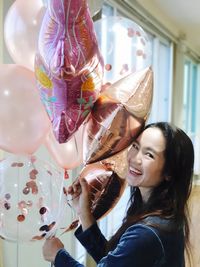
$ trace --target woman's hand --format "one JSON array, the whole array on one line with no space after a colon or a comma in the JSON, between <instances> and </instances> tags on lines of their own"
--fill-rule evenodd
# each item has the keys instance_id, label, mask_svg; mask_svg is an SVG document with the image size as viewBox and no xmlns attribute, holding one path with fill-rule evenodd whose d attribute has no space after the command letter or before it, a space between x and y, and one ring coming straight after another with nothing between
<instances>
[{"instance_id":1,"label":"woman's hand","mask_svg":"<svg viewBox=\"0 0 200 267\"><path fill-rule=\"evenodd\" d=\"M85 230L92 225L95 221L95 220L91 212L91 202L90 195L89 186L85 178L80 178L70 186L67 193L71 195L72 199L72 203L73 207L76 211L76 212L79 217L81 221L83 230Z\"/></svg>"},{"instance_id":2,"label":"woman's hand","mask_svg":"<svg viewBox=\"0 0 200 267\"><path fill-rule=\"evenodd\" d=\"M57 254L60 249L64 248L64 246L62 242L57 238L53 237L54 238L46 239L43 246L43 256L46 261L54 262Z\"/></svg>"}]
</instances>

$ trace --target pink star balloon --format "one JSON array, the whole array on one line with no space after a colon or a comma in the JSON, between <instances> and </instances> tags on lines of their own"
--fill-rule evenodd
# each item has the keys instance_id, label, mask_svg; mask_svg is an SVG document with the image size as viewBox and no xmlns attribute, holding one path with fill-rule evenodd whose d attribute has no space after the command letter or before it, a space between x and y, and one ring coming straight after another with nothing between
<instances>
[{"instance_id":1,"label":"pink star balloon","mask_svg":"<svg viewBox=\"0 0 200 267\"><path fill-rule=\"evenodd\" d=\"M59 143L64 143L71 137L83 122L92 109L93 104L96 100L101 89L101 84L103 73L103 61L98 46L93 24L86 1L80 0L53 0L48 2L48 8L44 17L39 37L39 51L36 57L35 68L35 72L42 101L51 120L54 133Z\"/></svg>"}]
</instances>

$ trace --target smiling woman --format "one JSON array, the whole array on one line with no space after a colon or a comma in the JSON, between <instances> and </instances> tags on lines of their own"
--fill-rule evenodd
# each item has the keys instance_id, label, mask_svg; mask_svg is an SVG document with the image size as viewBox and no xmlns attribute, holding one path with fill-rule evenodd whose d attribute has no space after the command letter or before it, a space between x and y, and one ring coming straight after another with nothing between
<instances>
[{"instance_id":1,"label":"smiling woman","mask_svg":"<svg viewBox=\"0 0 200 267\"><path fill-rule=\"evenodd\" d=\"M141 134L139 138L133 143L132 147L129 152L128 156L129 166L129 170L127 178L129 185L134 186L140 187L140 190L145 187L149 191L156 186L165 179L163 172L163 167L165 163L164 153L166 144L165 143L165 139L163 135L161 130L157 128L149 128Z\"/></svg>"},{"instance_id":2,"label":"smiling woman","mask_svg":"<svg viewBox=\"0 0 200 267\"><path fill-rule=\"evenodd\" d=\"M185 265L184 253L184 249L187 248L189 237L189 232L187 208L187 202L191 189L194 159L194 154L192 142L189 138L182 130L171 125L165 122L160 122L147 125L142 132L134 142L128 156L129 168L127 180L132 189L133 193L130 200L130 205L120 228L111 239L107 241L98 227L94 217L91 211L91 199L87 182L85 178L80 179L79 184L73 184L68 190L68 194L72 195L73 205L81 222L81 226L76 230L75 235L96 262L98 267L111 266L116 266L120 267L133 266L163 267L174 266L181 267ZM48 261L54 262L55 267L84 267L79 262L72 258L70 254L64 249L64 245L57 237L50 240L46 240L43 249L44 258Z\"/></svg>"}]
</instances>

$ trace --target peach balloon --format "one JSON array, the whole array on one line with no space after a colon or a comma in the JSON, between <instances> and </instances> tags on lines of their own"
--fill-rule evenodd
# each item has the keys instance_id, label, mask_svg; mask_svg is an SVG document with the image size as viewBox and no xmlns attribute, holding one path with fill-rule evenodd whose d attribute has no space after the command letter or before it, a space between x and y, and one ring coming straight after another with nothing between
<instances>
[{"instance_id":1,"label":"peach balloon","mask_svg":"<svg viewBox=\"0 0 200 267\"><path fill-rule=\"evenodd\" d=\"M5 19L4 30L4 36L6 45L9 53L14 62L18 64L22 65L32 70L34 69L34 64L35 54L37 47L37 42L40 28L43 16L46 8L45 7L42 0L16 0L12 5L9 10L7 14Z\"/></svg>"},{"instance_id":2,"label":"peach balloon","mask_svg":"<svg viewBox=\"0 0 200 267\"><path fill-rule=\"evenodd\" d=\"M1 74L0 79L0 149L13 153L26 153L30 154L36 151L43 141L50 128L50 122L42 104L38 93L36 87L34 73L31 71L19 65L6 65L0 64L0 71Z\"/></svg>"},{"instance_id":3,"label":"peach balloon","mask_svg":"<svg viewBox=\"0 0 200 267\"><path fill-rule=\"evenodd\" d=\"M61 144L57 141L53 133L53 129L51 129L45 140L45 145L47 148L52 157L59 166L65 169L72 169L78 166L83 162L82 143L83 129L83 125L81 125L78 130L79 131L76 131L68 142Z\"/></svg>"}]
</instances>

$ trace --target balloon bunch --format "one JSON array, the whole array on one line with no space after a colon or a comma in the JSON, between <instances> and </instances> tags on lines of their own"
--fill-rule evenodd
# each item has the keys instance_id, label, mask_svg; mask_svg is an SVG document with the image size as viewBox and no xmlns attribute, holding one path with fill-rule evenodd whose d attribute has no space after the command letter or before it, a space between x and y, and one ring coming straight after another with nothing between
<instances>
[{"instance_id":1,"label":"balloon bunch","mask_svg":"<svg viewBox=\"0 0 200 267\"><path fill-rule=\"evenodd\" d=\"M63 189L61 176L43 165L40 160L31 156L42 144L46 146L50 154L58 165L65 169L73 169L84 162L85 166L77 179L84 176L88 182L92 196L92 209L96 219L100 218L112 209L124 191L126 184L125 179L127 164L127 148L142 129L148 116L152 100L153 74L151 67L150 42L142 29L134 22L126 18L108 17L93 23L90 13L95 14L101 6L103 1L69 0L51 0L46 4L41 0L28 1L16 0L8 12L5 22L5 41L9 52L16 65L1 65L0 90L0 148L4 150L15 154L12 159L5 159L0 164L0 210L3 215L0 221L0 235L4 238L15 241L32 240L39 240L53 233L58 225L63 203L62 199ZM48 198L51 194L57 204L56 208L50 204ZM28 223L33 225L33 230L27 231ZM15 222L13 228L9 230L11 220ZM5 178L15 176L17 181ZM28 155L18 159L18 154ZM50 180L55 176L55 181ZM47 185L45 179L49 180Z\"/></svg>"},{"instance_id":2,"label":"balloon bunch","mask_svg":"<svg viewBox=\"0 0 200 267\"><path fill-rule=\"evenodd\" d=\"M74 168L82 163L82 157L79 149L82 145L82 130L81 123L88 114L97 96L101 86L102 61L94 34L93 26L86 3L80 8L81 2L68 1L68 8L65 1L51 1L49 8L43 0L26 1L22 0L16 0L11 6L6 16L4 27L4 37L7 49L11 57L16 64L9 65L5 64L0 65L1 74L0 81L0 147L3 151L13 153L12 158L8 157L3 159L0 163L0 210L1 214L0 225L0 234L2 238L14 241L38 240L53 233L58 226L60 211L63 202L62 198L63 190L62 186L63 178L58 171L50 171L51 167L36 158L33 163L33 155L42 144L46 144L57 164L64 168ZM44 88L53 92L56 86L61 86L67 80L67 92L62 91L58 98L66 96L69 100L67 104L69 108L67 112L72 121L69 126L69 133L72 137L68 143L59 144L55 138L51 128L51 123L38 94L35 75ZM36 51L38 50L38 36L43 34L46 20L48 20L48 13L54 18L58 28L54 28L54 34L59 34L59 30L64 21L71 27L66 27L67 40L64 45L65 51L71 49L71 55L66 60L62 58L62 40L57 45L52 66L53 74L52 89L51 83L44 74L45 66L37 65L42 60L39 54L35 60ZM56 73L60 66L54 61L58 52L61 56L61 61L65 61L63 70L66 75ZM67 20L67 12L56 16L57 8L67 11L74 9L74 14ZM101 1L96 5L92 2L92 12L96 13ZM70 24L76 12L78 17L77 21L74 25ZM42 198L42 210L38 213L38 204ZM54 207L49 201L50 196L58 205ZM66 156L71 150L74 156L69 155L67 160ZM58 105L63 105L66 99L62 100ZM89 27L84 27L83 20L87 23ZM42 95L48 98L50 93ZM36 71L33 72L36 60ZM53 106L59 112L60 108ZM44 49L49 49L48 44ZM57 98L52 96L53 101ZM50 178L55 179L53 182ZM63 124L63 116L61 124ZM67 116L64 120L68 120Z\"/></svg>"}]
</instances>

